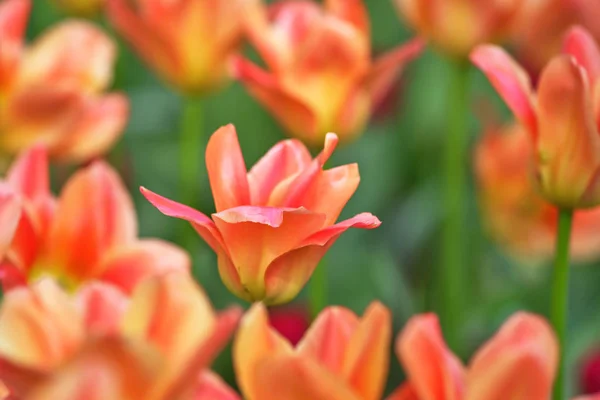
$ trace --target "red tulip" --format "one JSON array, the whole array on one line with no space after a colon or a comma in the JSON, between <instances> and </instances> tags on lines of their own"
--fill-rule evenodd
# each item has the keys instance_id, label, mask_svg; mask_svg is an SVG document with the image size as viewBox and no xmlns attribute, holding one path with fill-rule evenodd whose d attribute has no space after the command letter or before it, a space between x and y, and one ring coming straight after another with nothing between
<instances>
[{"instance_id":1,"label":"red tulip","mask_svg":"<svg viewBox=\"0 0 600 400\"><path fill-rule=\"evenodd\" d=\"M187 220L218 255L219 272L224 283L234 294L248 301L262 301L272 304L288 302L296 296L310 277L321 258L342 233L351 227L370 229L378 227L381 222L371 214L363 213L343 222L335 223L344 206L356 190L360 179L357 164L346 165L328 170L322 169L336 147L338 137L334 134L327 135L323 152L313 160L303 144L296 140L282 141L273 148L247 172L234 126L228 125L215 132L209 141L206 152L206 162L217 213L212 215L212 220L198 211L160 196L144 188L140 189L145 197L165 215Z\"/></svg>"}]
</instances>

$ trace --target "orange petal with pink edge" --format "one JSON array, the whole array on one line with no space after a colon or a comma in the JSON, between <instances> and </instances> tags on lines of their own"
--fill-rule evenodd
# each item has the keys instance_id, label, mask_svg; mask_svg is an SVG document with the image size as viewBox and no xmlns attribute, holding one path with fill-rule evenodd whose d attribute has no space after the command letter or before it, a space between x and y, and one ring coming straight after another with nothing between
<instances>
[{"instance_id":1,"label":"orange petal with pink edge","mask_svg":"<svg viewBox=\"0 0 600 400\"><path fill-rule=\"evenodd\" d=\"M199 377L195 388L194 389L193 400L240 400L239 395L232 389L216 374L209 370L206 370L201 373Z\"/></svg>"},{"instance_id":2,"label":"orange petal with pink edge","mask_svg":"<svg viewBox=\"0 0 600 400\"><path fill-rule=\"evenodd\" d=\"M31 268L40 255L43 244L42 230L33 211L29 209L21 201L20 216L17 227L8 251L6 254L6 262L14 267L21 273L27 276ZM4 288L7 288L7 282L3 281Z\"/></svg>"},{"instance_id":3,"label":"orange petal with pink edge","mask_svg":"<svg viewBox=\"0 0 600 400\"><path fill-rule=\"evenodd\" d=\"M572 57L565 55L556 58L548 65L541 75L538 90L539 134L536 149L539 160L537 164L541 190L545 197L554 204L567 207L582 207L598 204L599 198L582 199L600 164L600 137L594 120L588 80L583 69L576 64Z\"/></svg>"},{"instance_id":4,"label":"orange petal with pink edge","mask_svg":"<svg viewBox=\"0 0 600 400\"><path fill-rule=\"evenodd\" d=\"M23 40L31 7L30 0L5 0L0 5L0 36L2 39L2 48L0 48L0 91L5 88L11 83L19 63L22 50Z\"/></svg>"},{"instance_id":5,"label":"orange petal with pink edge","mask_svg":"<svg viewBox=\"0 0 600 400\"><path fill-rule=\"evenodd\" d=\"M586 71L590 80L590 84L593 86L600 76L600 52L596 41L586 29L576 26L569 31L565 39L563 50L564 53L569 54L574 57L578 64L583 67Z\"/></svg>"},{"instance_id":6,"label":"orange petal with pink edge","mask_svg":"<svg viewBox=\"0 0 600 400\"><path fill-rule=\"evenodd\" d=\"M89 93L96 93L107 87L112 79L114 61L116 54L116 47L113 40L92 24L80 21L67 21L54 26L29 47L24 56L18 79L20 84L37 85L50 81L57 85L64 85L82 90Z\"/></svg>"},{"instance_id":7,"label":"orange petal with pink edge","mask_svg":"<svg viewBox=\"0 0 600 400\"><path fill-rule=\"evenodd\" d=\"M236 57L232 63L233 73L235 77L243 83L251 94L266 108L271 111L277 120L287 129L302 139L314 141L317 134L317 119L315 114L308 105L286 91L275 77L248 61L240 57Z\"/></svg>"},{"instance_id":8,"label":"orange petal with pink edge","mask_svg":"<svg viewBox=\"0 0 600 400\"><path fill-rule=\"evenodd\" d=\"M99 272L100 262L105 253L115 246L121 246L134 241L137 235L137 221L132 201L117 173L106 163L99 161L78 172L69 179L61 194L51 233L49 249L51 260L61 266L68 274L77 279L94 278Z\"/></svg>"},{"instance_id":9,"label":"orange petal with pink edge","mask_svg":"<svg viewBox=\"0 0 600 400\"><path fill-rule=\"evenodd\" d=\"M73 126L71 132L55 144L51 149L52 154L56 159L83 162L106 153L116 142L124 131L129 115L129 101L123 94L112 94L105 96L87 100L85 105Z\"/></svg>"},{"instance_id":10,"label":"orange petal with pink edge","mask_svg":"<svg viewBox=\"0 0 600 400\"><path fill-rule=\"evenodd\" d=\"M420 400L413 388L409 383L406 383L401 386L386 398L386 400Z\"/></svg>"},{"instance_id":11,"label":"orange petal with pink edge","mask_svg":"<svg viewBox=\"0 0 600 400\"><path fill-rule=\"evenodd\" d=\"M269 207L242 206L224 211L213 215L215 223L222 235L232 261L239 273L241 283L255 300L260 300L270 295L265 292L265 272L270 263L278 257L294 249L305 238L321 229L325 220L325 215L313 213L303 208L293 209L288 209Z\"/></svg>"},{"instance_id":12,"label":"orange petal with pink edge","mask_svg":"<svg viewBox=\"0 0 600 400\"><path fill-rule=\"evenodd\" d=\"M402 332L397 338L396 347L397 354L405 370L411 385L420 400L461 400L465 391L465 371L460 361L447 347L442 336L441 329L437 317L432 314L424 314L410 319Z\"/></svg>"},{"instance_id":13,"label":"orange petal with pink edge","mask_svg":"<svg viewBox=\"0 0 600 400\"><path fill-rule=\"evenodd\" d=\"M4 183L0 183L0 261L3 260L13 241L21 217L22 207L22 203L13 189Z\"/></svg>"},{"instance_id":14,"label":"orange petal with pink edge","mask_svg":"<svg viewBox=\"0 0 600 400\"><path fill-rule=\"evenodd\" d=\"M250 400L262 400L258 393L260 384L255 378L256 368L264 359L283 354L292 354L292 350L291 345L270 326L267 311L265 307L262 303L255 303L244 316L237 331L233 345L233 358L237 382L245 397Z\"/></svg>"},{"instance_id":15,"label":"orange petal with pink edge","mask_svg":"<svg viewBox=\"0 0 600 400\"><path fill-rule=\"evenodd\" d=\"M374 302L366 310L348 344L344 364L343 375L351 388L364 400L376 400L381 398L386 382L389 365L389 349L392 333L392 321L391 314L385 306L378 302Z\"/></svg>"},{"instance_id":16,"label":"orange petal with pink edge","mask_svg":"<svg viewBox=\"0 0 600 400\"><path fill-rule=\"evenodd\" d=\"M387 95L394 82L403 69L405 64L417 57L421 54L425 46L425 42L422 39L418 38L410 41L387 53L375 60L366 79L365 84L369 92L374 105L379 104L383 98Z\"/></svg>"},{"instance_id":17,"label":"orange petal with pink edge","mask_svg":"<svg viewBox=\"0 0 600 400\"><path fill-rule=\"evenodd\" d=\"M497 334L485 346L480 349L471 362L467 378L468 392L465 400L502 400L514 398L533 399L545 399L551 397L553 383L558 363L558 343L551 328L543 318L528 313L518 313L509 319Z\"/></svg>"},{"instance_id":18,"label":"orange petal with pink edge","mask_svg":"<svg viewBox=\"0 0 600 400\"><path fill-rule=\"evenodd\" d=\"M259 206L272 205L268 203L270 195L276 186L281 182L300 173L309 166L312 159L308 150L302 142L294 139L279 142L273 147L252 167L248 173L248 179L251 196L251 204Z\"/></svg>"},{"instance_id":19,"label":"orange petal with pink edge","mask_svg":"<svg viewBox=\"0 0 600 400\"><path fill-rule=\"evenodd\" d=\"M78 309L83 319L87 335L100 336L117 334L122 318L129 303L128 299L125 294L114 286L96 282L93 282L82 287L77 293L75 299Z\"/></svg>"},{"instance_id":20,"label":"orange petal with pink edge","mask_svg":"<svg viewBox=\"0 0 600 400\"><path fill-rule=\"evenodd\" d=\"M291 400L358 400L362 398L350 388L340 377L336 376L324 367L312 360L295 355L282 355L270 357L258 364L255 372L256 386L256 397L249 397L249 400L278 400L282 399Z\"/></svg>"},{"instance_id":21,"label":"orange petal with pink edge","mask_svg":"<svg viewBox=\"0 0 600 400\"><path fill-rule=\"evenodd\" d=\"M217 212L238 206L250 204L250 194L248 184L246 168L234 125L229 124L219 129L211 136L206 149L206 165L215 204Z\"/></svg>"},{"instance_id":22,"label":"orange petal with pink edge","mask_svg":"<svg viewBox=\"0 0 600 400\"><path fill-rule=\"evenodd\" d=\"M153 384L159 376L161 364L160 357L149 348L130 343L114 337L108 337L91 343L76 356L52 375L49 379L39 382L37 387L26 399L31 400L59 399L64 400L125 400L154 399L152 391Z\"/></svg>"},{"instance_id":23,"label":"orange petal with pink edge","mask_svg":"<svg viewBox=\"0 0 600 400\"><path fill-rule=\"evenodd\" d=\"M127 293L131 293L142 280L149 277L171 271L189 273L191 262L189 256L183 249L171 243L156 239L146 239L133 242L129 245L119 246L105 254L101 262L103 271L99 277L100 280L111 283L122 289Z\"/></svg>"},{"instance_id":24,"label":"orange petal with pink edge","mask_svg":"<svg viewBox=\"0 0 600 400\"><path fill-rule=\"evenodd\" d=\"M483 45L475 48L470 56L471 61L485 74L512 111L518 120L527 127L533 137L537 137L537 119L534 107L531 83L528 75L526 71L514 61L506 51L499 47L491 45Z\"/></svg>"},{"instance_id":25,"label":"orange petal with pink edge","mask_svg":"<svg viewBox=\"0 0 600 400\"><path fill-rule=\"evenodd\" d=\"M80 346L84 338L84 328L82 318L68 297L53 281L44 280L32 286L13 290L5 295L3 306L0 311L0 360L8 366L11 373L3 376L3 381L8 387L21 393L25 392L30 389L28 375L32 373L45 373L55 368L71 356Z\"/></svg>"}]
</instances>

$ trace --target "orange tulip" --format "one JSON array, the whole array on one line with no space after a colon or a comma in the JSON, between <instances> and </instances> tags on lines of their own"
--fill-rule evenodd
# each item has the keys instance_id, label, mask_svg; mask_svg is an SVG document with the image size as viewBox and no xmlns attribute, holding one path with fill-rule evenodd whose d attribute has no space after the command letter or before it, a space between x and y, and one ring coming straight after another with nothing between
<instances>
[{"instance_id":1,"label":"orange tulip","mask_svg":"<svg viewBox=\"0 0 600 400\"><path fill-rule=\"evenodd\" d=\"M443 52L452 56L462 58L466 57L475 46L483 43L502 40L508 37L522 7L526 1L519 0L394 0L400 13L421 35L429 40Z\"/></svg>"},{"instance_id":2,"label":"orange tulip","mask_svg":"<svg viewBox=\"0 0 600 400\"><path fill-rule=\"evenodd\" d=\"M247 172L234 126L228 125L213 133L206 150L206 164L217 211L212 220L198 211L160 196L144 188L140 188L145 197L165 215L187 220L217 254L219 273L224 283L234 294L248 301L264 301L271 304L288 302L295 297L310 277L321 258L342 233L351 227L370 229L380 226L380 220L368 213L360 214L351 219L334 224L343 208L357 188L360 179L357 164L346 165L324 171L323 167L336 147L338 137L334 134L327 135L323 152L313 160L305 146L297 140L282 141L270 150L251 170Z\"/></svg>"},{"instance_id":3,"label":"orange tulip","mask_svg":"<svg viewBox=\"0 0 600 400\"><path fill-rule=\"evenodd\" d=\"M327 132L337 132L344 141L361 134L375 105L382 99L405 64L420 53L423 44L418 39L396 49L375 61L371 59L369 18L361 0L326 0L322 6L312 1L290 1L277 3L268 8L259 0L252 0L247 8L247 27L249 37L271 71L265 71L246 59L237 58L234 64L234 73L255 97L268 108L289 133L315 146L320 145Z\"/></svg>"},{"instance_id":4,"label":"orange tulip","mask_svg":"<svg viewBox=\"0 0 600 400\"><path fill-rule=\"evenodd\" d=\"M554 256L558 216L557 209L541 197L535 188L534 181L530 138L524 128L518 124L513 124L501 129L489 128L478 144L475 153L475 169L478 185L480 206L488 229L495 240L508 249L511 253L525 261L548 261ZM571 257L579 261L593 260L600 255L600 207L589 210L579 210L575 212L571 242Z\"/></svg>"},{"instance_id":5,"label":"orange tulip","mask_svg":"<svg viewBox=\"0 0 600 400\"><path fill-rule=\"evenodd\" d=\"M78 16L85 17L93 17L101 12L105 4L105 0L54 0L57 6L67 13Z\"/></svg>"},{"instance_id":6,"label":"orange tulip","mask_svg":"<svg viewBox=\"0 0 600 400\"><path fill-rule=\"evenodd\" d=\"M154 69L165 80L182 92L194 94L210 92L220 88L228 79L227 63L230 57L241 42L243 29L242 17L244 0L178 0L165 2L161 0L132 1L124 0L107 0L108 14L116 28L131 44L148 65Z\"/></svg>"},{"instance_id":7,"label":"orange tulip","mask_svg":"<svg viewBox=\"0 0 600 400\"><path fill-rule=\"evenodd\" d=\"M329 307L320 314L302 340L295 349L269 325L267 312L263 304L256 303L243 319L234 341L233 354L238 384L247 400L377 400L381 397L386 381L389 358L389 344L391 337L391 316L385 306L374 302L360 319L349 310L339 307Z\"/></svg>"},{"instance_id":8,"label":"orange tulip","mask_svg":"<svg viewBox=\"0 0 600 400\"><path fill-rule=\"evenodd\" d=\"M21 215L21 202L16 192L8 184L0 183L0 262L3 260L10 247L17 229Z\"/></svg>"},{"instance_id":9,"label":"orange tulip","mask_svg":"<svg viewBox=\"0 0 600 400\"><path fill-rule=\"evenodd\" d=\"M123 94L102 94L110 83L115 55L115 45L106 35L92 25L81 21L69 21L59 24L48 31L32 45L25 48L22 42L30 7L30 0L5 0L0 3L0 150L12 154L22 151L35 143L42 143L48 147L52 156L61 160L84 161L102 154L112 147L123 131L128 117L128 101Z\"/></svg>"},{"instance_id":10,"label":"orange tulip","mask_svg":"<svg viewBox=\"0 0 600 400\"><path fill-rule=\"evenodd\" d=\"M550 398L554 378L558 363L558 344L554 334L545 320L532 314L520 313L510 318L503 326L498 333L475 354L468 368L463 367L462 363L447 347L442 336L438 320L435 315L421 315L412 318L397 339L396 346L397 353L406 371L408 382L399 388L388 400L493 400L522 399L541 400Z\"/></svg>"},{"instance_id":11,"label":"orange tulip","mask_svg":"<svg viewBox=\"0 0 600 400\"><path fill-rule=\"evenodd\" d=\"M6 289L52 275L68 289L73 289L90 280L99 280L116 285L129 293L141 279L168 270L188 271L190 262L188 256L183 250L169 243L155 239L137 239L137 226L135 210L128 193L114 170L104 162L98 161L79 171L68 181L59 198L55 199L49 190L49 175L46 153L40 146L23 154L10 169L6 181L19 196L22 203L22 210L18 228L4 261L0 266L0 277Z\"/></svg>"},{"instance_id":12,"label":"orange tulip","mask_svg":"<svg viewBox=\"0 0 600 400\"><path fill-rule=\"evenodd\" d=\"M39 399L148 400L186 399L229 400L233 392L206 369L231 336L241 313L235 308L220 314L215 314L207 298L187 274L169 273L144 280L135 290L130 301L113 287L97 283L86 286L72 299L52 281L46 279L31 287L17 289L8 293L0 312L0 378L18 399L35 400Z\"/></svg>"},{"instance_id":13,"label":"orange tulip","mask_svg":"<svg viewBox=\"0 0 600 400\"><path fill-rule=\"evenodd\" d=\"M593 207L600 204L600 169L600 98L598 88L600 73L600 52L592 37L583 29L575 28L568 35L563 54L553 59L541 74L537 95L534 96L530 81L524 70L512 60L503 49L493 46L483 46L476 49L471 56L474 63L480 67L488 77L520 121L527 129L533 144L535 176L540 191L545 198L556 206L567 209Z\"/></svg>"}]
</instances>

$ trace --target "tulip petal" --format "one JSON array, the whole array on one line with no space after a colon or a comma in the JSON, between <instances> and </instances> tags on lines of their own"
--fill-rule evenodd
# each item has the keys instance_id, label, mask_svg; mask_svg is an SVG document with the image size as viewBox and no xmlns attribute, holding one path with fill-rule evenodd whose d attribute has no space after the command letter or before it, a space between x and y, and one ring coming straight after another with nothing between
<instances>
[{"instance_id":1,"label":"tulip petal","mask_svg":"<svg viewBox=\"0 0 600 400\"><path fill-rule=\"evenodd\" d=\"M385 385L389 364L389 346L392 334L392 323L390 311L382 303L374 302L368 308L349 342L344 363L344 377L361 399L370 400L377 400L381 398Z\"/></svg>"},{"instance_id":2,"label":"tulip petal","mask_svg":"<svg viewBox=\"0 0 600 400\"><path fill-rule=\"evenodd\" d=\"M411 385L407 383L408 384L404 384L394 391L390 396L386 397L386 400L420 400L415 391Z\"/></svg>"},{"instance_id":3,"label":"tulip petal","mask_svg":"<svg viewBox=\"0 0 600 400\"><path fill-rule=\"evenodd\" d=\"M312 161L311 156L308 150L300 140L291 139L280 142L269 150L251 169L248 174L248 179L251 196L251 204L258 206L275 205L273 204L268 204L269 198L275 187L281 182L302 172Z\"/></svg>"},{"instance_id":4,"label":"tulip petal","mask_svg":"<svg viewBox=\"0 0 600 400\"><path fill-rule=\"evenodd\" d=\"M100 261L106 252L115 246L121 246L134 241L137 235L137 221L132 201L117 173L106 163L99 161L78 172L68 181L61 194L50 238L51 259L73 278L77 279L92 278L99 273Z\"/></svg>"},{"instance_id":5,"label":"tulip petal","mask_svg":"<svg viewBox=\"0 0 600 400\"><path fill-rule=\"evenodd\" d=\"M364 36L368 37L370 34L370 25L368 13L362 0L326 0L325 3L326 11L331 14L351 24L361 32Z\"/></svg>"},{"instance_id":6,"label":"tulip petal","mask_svg":"<svg viewBox=\"0 0 600 400\"><path fill-rule=\"evenodd\" d=\"M128 299L125 294L113 286L95 282L84 286L76 294L76 304L80 313L83 317L87 335L102 336L117 334L123 316L129 303Z\"/></svg>"},{"instance_id":7,"label":"tulip petal","mask_svg":"<svg viewBox=\"0 0 600 400\"><path fill-rule=\"evenodd\" d=\"M210 139L206 149L206 165L217 212L239 206L250 204L250 194L247 177L247 171L234 125L229 125L222 127L213 134Z\"/></svg>"},{"instance_id":8,"label":"tulip petal","mask_svg":"<svg viewBox=\"0 0 600 400\"><path fill-rule=\"evenodd\" d=\"M189 273L191 262L189 256L183 249L171 243L155 239L138 240L128 245L117 247L103 257L101 270L105 271L100 275L99 279L113 284L128 293L132 293L136 286L145 278L171 271Z\"/></svg>"},{"instance_id":9,"label":"tulip petal","mask_svg":"<svg viewBox=\"0 0 600 400\"><path fill-rule=\"evenodd\" d=\"M349 228L368 229L373 229L378 227L381 225L381 221L375 216L369 213L361 213L350 219L338 223L332 226L330 226L316 233L303 241L302 245L313 245L324 246L329 244L332 240L336 240L339 236Z\"/></svg>"},{"instance_id":10,"label":"tulip petal","mask_svg":"<svg viewBox=\"0 0 600 400\"><path fill-rule=\"evenodd\" d=\"M112 94L105 96L87 100L69 135L52 147L51 152L56 159L67 159L71 161L79 161L83 162L106 153L115 143L123 132L125 128L129 114L129 102L123 94Z\"/></svg>"},{"instance_id":11,"label":"tulip petal","mask_svg":"<svg viewBox=\"0 0 600 400\"><path fill-rule=\"evenodd\" d=\"M35 202L44 200L51 195L50 191L48 158L46 149L41 146L36 146L26 151L20 155L12 165L7 173L7 181L16 191L24 196L27 200Z\"/></svg>"},{"instance_id":12,"label":"tulip petal","mask_svg":"<svg viewBox=\"0 0 600 400\"><path fill-rule=\"evenodd\" d=\"M116 54L116 46L110 38L92 24L80 21L68 21L56 25L48 31L29 48L25 54L19 73L19 83L29 85L44 84L50 81L57 85L64 85L84 90L89 93L96 93L107 87L111 83L113 65Z\"/></svg>"},{"instance_id":13,"label":"tulip petal","mask_svg":"<svg viewBox=\"0 0 600 400\"><path fill-rule=\"evenodd\" d=\"M2 261L13 241L21 216L21 202L15 192L7 185L3 183L0 183L0 261Z\"/></svg>"},{"instance_id":14,"label":"tulip petal","mask_svg":"<svg viewBox=\"0 0 600 400\"><path fill-rule=\"evenodd\" d=\"M590 84L593 86L600 76L600 52L595 40L588 31L581 27L573 27L568 33L566 37L563 49L564 53L569 54L574 57L578 64L583 67L586 71L590 80Z\"/></svg>"},{"instance_id":15,"label":"tulip petal","mask_svg":"<svg viewBox=\"0 0 600 400\"><path fill-rule=\"evenodd\" d=\"M282 399L291 400L358 400L362 398L355 393L338 377L334 375L328 370L310 359L290 355L288 356L277 356L271 357L258 364L255 374L257 393L256 397L250 399L271 400L278 400Z\"/></svg>"},{"instance_id":16,"label":"tulip petal","mask_svg":"<svg viewBox=\"0 0 600 400\"><path fill-rule=\"evenodd\" d=\"M316 135L317 127L317 120L315 115L308 105L289 93L282 87L276 78L245 59L238 57L232 61L233 75L242 82L253 96L269 110L270 110L278 121L291 132L295 134L300 138L311 139Z\"/></svg>"},{"instance_id":17,"label":"tulip petal","mask_svg":"<svg viewBox=\"0 0 600 400\"><path fill-rule=\"evenodd\" d=\"M471 61L485 74L520 122L527 127L533 137L537 137L537 120L533 102L533 97L531 83L526 71L521 68L502 48L490 45L483 45L476 48L470 55Z\"/></svg>"},{"instance_id":18,"label":"tulip petal","mask_svg":"<svg viewBox=\"0 0 600 400\"><path fill-rule=\"evenodd\" d=\"M289 343L270 326L267 311L265 307L262 303L255 303L248 312L244 315L239 328L236 334L233 346L233 358L237 381L245 397L250 400L263 400L258 393L260 384L255 378L256 367L266 358L283 354L292 354L292 349Z\"/></svg>"},{"instance_id":19,"label":"tulip petal","mask_svg":"<svg viewBox=\"0 0 600 400\"><path fill-rule=\"evenodd\" d=\"M0 90L12 80L18 65L21 54L24 36L31 5L30 0L7 0L0 3L0 36L2 39L2 46L0 49Z\"/></svg>"},{"instance_id":20,"label":"tulip petal","mask_svg":"<svg viewBox=\"0 0 600 400\"><path fill-rule=\"evenodd\" d=\"M420 400L459 400L463 398L464 389L464 369L459 360L447 347L443 339L437 317L431 313L411 318L398 338L396 344L396 351L403 365L412 387Z\"/></svg>"},{"instance_id":21,"label":"tulip petal","mask_svg":"<svg viewBox=\"0 0 600 400\"><path fill-rule=\"evenodd\" d=\"M313 213L303 208L293 209L265 207L241 206L212 215L215 223L222 235L225 242L233 264L237 266L244 265L243 269L238 269L241 283L255 300L259 300L266 296L264 279L267 268L276 258L294 249L307 237L322 228L326 215Z\"/></svg>"},{"instance_id":22,"label":"tulip petal","mask_svg":"<svg viewBox=\"0 0 600 400\"><path fill-rule=\"evenodd\" d=\"M194 390L193 399L196 400L240 400L239 395L232 390L218 375L209 370L205 370L200 376Z\"/></svg>"},{"instance_id":23,"label":"tulip petal","mask_svg":"<svg viewBox=\"0 0 600 400\"><path fill-rule=\"evenodd\" d=\"M582 68L578 66L572 58L565 55L554 59L543 72L540 78L538 93L539 135L537 145L539 179L546 198L555 204L573 207L574 205L583 206L580 201L591 181L596 170L600 164L600 137L594 121L588 81Z\"/></svg>"},{"instance_id":24,"label":"tulip petal","mask_svg":"<svg viewBox=\"0 0 600 400\"><path fill-rule=\"evenodd\" d=\"M543 399L550 398L556 370L558 363L558 343L548 323L540 317L525 313L518 313L509 319L498 333L475 355L471 364L467 378L468 392L465 400L502 400L515 398L532 399Z\"/></svg>"}]
</instances>

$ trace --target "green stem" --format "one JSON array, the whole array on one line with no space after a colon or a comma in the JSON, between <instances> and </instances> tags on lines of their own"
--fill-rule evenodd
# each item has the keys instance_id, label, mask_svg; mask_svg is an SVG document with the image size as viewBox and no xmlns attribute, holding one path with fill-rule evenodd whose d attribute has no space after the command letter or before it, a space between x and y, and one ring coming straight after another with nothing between
<instances>
[{"instance_id":1,"label":"green stem","mask_svg":"<svg viewBox=\"0 0 600 400\"><path fill-rule=\"evenodd\" d=\"M569 209L561 209L559 212L559 219L556 246L555 262L553 274L553 281L551 305L551 320L554 328L559 340L560 348L560 357L559 368L554 388L554 400L566 400L565 369L566 339L568 320L569 271L569 257L570 241L573 217L573 210Z\"/></svg>"},{"instance_id":2,"label":"green stem","mask_svg":"<svg viewBox=\"0 0 600 400\"><path fill-rule=\"evenodd\" d=\"M180 179L181 189L181 199L183 203L192 207L198 207L198 196L201 184L200 173L204 156L202 106L201 98L197 97L186 97L184 101L183 113L182 113L180 130L180 159L181 175Z\"/></svg>"},{"instance_id":3,"label":"green stem","mask_svg":"<svg viewBox=\"0 0 600 400\"><path fill-rule=\"evenodd\" d=\"M313 319L327 306L328 299L327 298L327 265L324 257L313 273L309 287L309 304L311 315Z\"/></svg>"},{"instance_id":4,"label":"green stem","mask_svg":"<svg viewBox=\"0 0 600 400\"><path fill-rule=\"evenodd\" d=\"M463 310L465 306L464 298L467 287L468 272L465 254L465 208L467 189L468 144L468 128L469 76L470 64L465 61L453 61L452 68L451 84L449 92L449 110L447 140L445 148L444 214L445 218L443 229L442 263L437 274L438 290L441 297L440 312L440 318L449 346L460 353L460 336L459 332L462 322Z\"/></svg>"}]
</instances>

